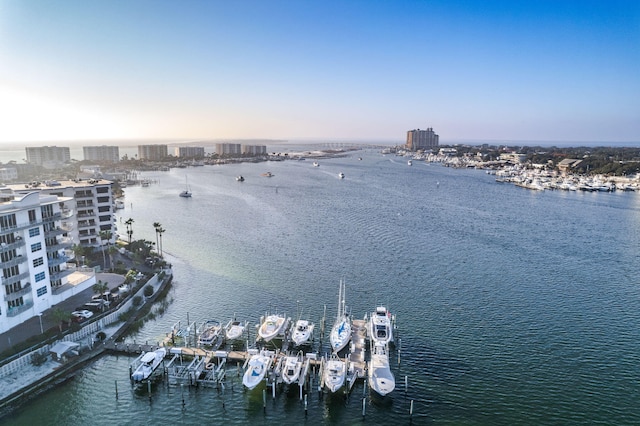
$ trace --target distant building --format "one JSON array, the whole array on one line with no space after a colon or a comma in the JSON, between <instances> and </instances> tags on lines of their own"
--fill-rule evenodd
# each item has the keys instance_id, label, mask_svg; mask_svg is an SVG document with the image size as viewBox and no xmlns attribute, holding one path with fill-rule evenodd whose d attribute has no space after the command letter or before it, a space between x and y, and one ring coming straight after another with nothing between
<instances>
[{"instance_id":1,"label":"distant building","mask_svg":"<svg viewBox=\"0 0 640 426\"><path fill-rule=\"evenodd\" d=\"M216 143L216 154L220 156L227 155L242 155L242 144L224 143Z\"/></svg>"},{"instance_id":2,"label":"distant building","mask_svg":"<svg viewBox=\"0 0 640 426\"><path fill-rule=\"evenodd\" d=\"M158 144L160 145L138 145L138 159L142 160L146 160L157 161L165 159L168 155L168 149L167 145Z\"/></svg>"},{"instance_id":3,"label":"distant building","mask_svg":"<svg viewBox=\"0 0 640 426\"><path fill-rule=\"evenodd\" d=\"M406 148L411 151L423 150L437 148L439 144L439 136L434 132L432 128L428 128L427 130L414 129L407 132Z\"/></svg>"},{"instance_id":4,"label":"distant building","mask_svg":"<svg viewBox=\"0 0 640 426\"><path fill-rule=\"evenodd\" d=\"M27 163L42 166L46 168L52 169L60 167L71 161L70 151L70 147L44 146L42 147L26 147L26 156Z\"/></svg>"},{"instance_id":5,"label":"distant building","mask_svg":"<svg viewBox=\"0 0 640 426\"><path fill-rule=\"evenodd\" d=\"M18 173L16 168L14 167L4 167L0 168L0 183L13 181L18 179Z\"/></svg>"},{"instance_id":6,"label":"distant building","mask_svg":"<svg viewBox=\"0 0 640 426\"><path fill-rule=\"evenodd\" d=\"M84 146L83 148L84 160L106 162L110 162L114 163L119 161L119 146L109 146L103 145L101 146Z\"/></svg>"},{"instance_id":7,"label":"distant building","mask_svg":"<svg viewBox=\"0 0 640 426\"><path fill-rule=\"evenodd\" d=\"M266 155L267 153L267 149L266 145L242 145L242 154L256 156L262 155Z\"/></svg>"},{"instance_id":8,"label":"distant building","mask_svg":"<svg viewBox=\"0 0 640 426\"><path fill-rule=\"evenodd\" d=\"M183 147L175 147L175 156L182 158L203 158L205 154L205 150L204 147L195 147L185 146Z\"/></svg>"},{"instance_id":9,"label":"distant building","mask_svg":"<svg viewBox=\"0 0 640 426\"><path fill-rule=\"evenodd\" d=\"M572 159L566 158L568 159L564 159L558 163L557 167L559 171L565 174L569 173L572 169L576 167L582 163L582 159Z\"/></svg>"}]
</instances>

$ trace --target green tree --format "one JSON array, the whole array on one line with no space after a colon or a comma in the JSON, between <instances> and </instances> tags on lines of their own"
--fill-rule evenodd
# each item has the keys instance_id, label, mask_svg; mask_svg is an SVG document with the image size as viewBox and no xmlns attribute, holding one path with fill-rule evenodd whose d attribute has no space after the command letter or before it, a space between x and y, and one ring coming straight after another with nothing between
<instances>
[{"instance_id":1,"label":"green tree","mask_svg":"<svg viewBox=\"0 0 640 426\"><path fill-rule=\"evenodd\" d=\"M158 252L160 253L159 234L159 228L160 230L162 225L158 222L154 222L153 225L156 235L156 247L158 248Z\"/></svg>"},{"instance_id":2,"label":"green tree","mask_svg":"<svg viewBox=\"0 0 640 426\"><path fill-rule=\"evenodd\" d=\"M58 323L59 331L62 332L62 327L64 322L68 322L71 318L72 317L70 313L59 308L54 308L52 311L52 317L54 321Z\"/></svg>"},{"instance_id":3,"label":"green tree","mask_svg":"<svg viewBox=\"0 0 640 426\"><path fill-rule=\"evenodd\" d=\"M109 284L98 279L98 282L92 286L93 291L98 295L102 295L104 293L109 290L108 285ZM104 304L101 304L101 310L104 310Z\"/></svg>"}]
</instances>

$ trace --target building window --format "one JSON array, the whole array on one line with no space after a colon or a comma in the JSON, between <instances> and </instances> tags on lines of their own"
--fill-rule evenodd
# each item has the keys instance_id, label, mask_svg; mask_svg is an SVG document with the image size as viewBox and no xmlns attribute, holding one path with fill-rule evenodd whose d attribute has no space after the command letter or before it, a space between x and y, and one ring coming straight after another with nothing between
<instances>
[{"instance_id":1,"label":"building window","mask_svg":"<svg viewBox=\"0 0 640 426\"><path fill-rule=\"evenodd\" d=\"M29 229L29 235L30 237L34 237L40 235L40 229L38 228L33 228Z\"/></svg>"},{"instance_id":2,"label":"building window","mask_svg":"<svg viewBox=\"0 0 640 426\"><path fill-rule=\"evenodd\" d=\"M44 286L37 289L37 296L39 297L45 295L47 292L47 288L48 287Z\"/></svg>"},{"instance_id":3,"label":"building window","mask_svg":"<svg viewBox=\"0 0 640 426\"><path fill-rule=\"evenodd\" d=\"M31 252L35 252L40 250L42 249L42 245L41 242L39 242L31 245Z\"/></svg>"},{"instance_id":4,"label":"building window","mask_svg":"<svg viewBox=\"0 0 640 426\"><path fill-rule=\"evenodd\" d=\"M39 266L43 265L43 257L40 257L33 260L33 266L34 268Z\"/></svg>"},{"instance_id":5,"label":"building window","mask_svg":"<svg viewBox=\"0 0 640 426\"><path fill-rule=\"evenodd\" d=\"M37 282L41 281L45 279L45 273L43 272L41 272L35 275L35 281Z\"/></svg>"}]
</instances>

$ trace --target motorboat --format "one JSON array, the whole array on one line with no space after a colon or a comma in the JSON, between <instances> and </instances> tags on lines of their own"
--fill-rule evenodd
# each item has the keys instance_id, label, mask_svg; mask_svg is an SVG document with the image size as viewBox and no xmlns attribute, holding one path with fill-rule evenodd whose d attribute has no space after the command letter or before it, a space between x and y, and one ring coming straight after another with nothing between
<instances>
[{"instance_id":1,"label":"motorboat","mask_svg":"<svg viewBox=\"0 0 640 426\"><path fill-rule=\"evenodd\" d=\"M351 338L351 320L345 308L345 284L341 279L340 283L338 305L338 310L336 320L330 332L330 341L333 352L336 353L343 349L349 342Z\"/></svg>"},{"instance_id":2,"label":"motorboat","mask_svg":"<svg viewBox=\"0 0 640 426\"><path fill-rule=\"evenodd\" d=\"M306 320L300 319L296 321L291 337L292 342L297 346L301 346L309 343L312 339L314 327L314 324Z\"/></svg>"},{"instance_id":3,"label":"motorboat","mask_svg":"<svg viewBox=\"0 0 640 426\"><path fill-rule=\"evenodd\" d=\"M225 333L226 339L230 341L234 340L238 340L242 338L246 327L246 323L243 323L237 320L230 320L225 327Z\"/></svg>"},{"instance_id":4,"label":"motorboat","mask_svg":"<svg viewBox=\"0 0 640 426\"><path fill-rule=\"evenodd\" d=\"M383 306L378 306L375 311L371 315L369 322L369 335L371 340L376 343L380 342L381 343L388 344L393 342L392 317L390 312Z\"/></svg>"},{"instance_id":5,"label":"motorboat","mask_svg":"<svg viewBox=\"0 0 640 426\"><path fill-rule=\"evenodd\" d=\"M258 336L262 339L267 342L271 340L283 332L286 320L285 315L273 314L271 315L267 315L264 319L258 330Z\"/></svg>"},{"instance_id":6,"label":"motorboat","mask_svg":"<svg viewBox=\"0 0 640 426\"><path fill-rule=\"evenodd\" d=\"M274 175L272 173L268 171L268 172L263 173L262 176L267 177L273 177Z\"/></svg>"},{"instance_id":7,"label":"motorboat","mask_svg":"<svg viewBox=\"0 0 640 426\"><path fill-rule=\"evenodd\" d=\"M219 338L222 330L221 322L214 320L208 320L202 324L199 334L198 343L204 346L213 346L218 338Z\"/></svg>"},{"instance_id":8,"label":"motorboat","mask_svg":"<svg viewBox=\"0 0 640 426\"><path fill-rule=\"evenodd\" d=\"M236 181L240 182L244 182L245 178L241 175L240 175L236 177Z\"/></svg>"},{"instance_id":9,"label":"motorboat","mask_svg":"<svg viewBox=\"0 0 640 426\"><path fill-rule=\"evenodd\" d=\"M123 200L118 199L116 200L115 201L115 209L117 210L126 208Z\"/></svg>"},{"instance_id":10,"label":"motorboat","mask_svg":"<svg viewBox=\"0 0 640 426\"><path fill-rule=\"evenodd\" d=\"M313 167L319 167L319 163L314 161L313 163Z\"/></svg>"},{"instance_id":11,"label":"motorboat","mask_svg":"<svg viewBox=\"0 0 640 426\"><path fill-rule=\"evenodd\" d=\"M395 379L390 368L388 353L388 345L380 342L375 342L372 346L372 353L368 368L368 380L370 388L382 397L393 391L395 387Z\"/></svg>"},{"instance_id":12,"label":"motorboat","mask_svg":"<svg viewBox=\"0 0 640 426\"><path fill-rule=\"evenodd\" d=\"M338 175L338 176L340 179L344 179L345 175L343 172L340 172Z\"/></svg>"},{"instance_id":13,"label":"motorboat","mask_svg":"<svg viewBox=\"0 0 640 426\"><path fill-rule=\"evenodd\" d=\"M266 352L264 351L260 353L252 355L247 364L247 369L243 376L243 385L247 387L250 390L255 388L264 378L272 363L272 357Z\"/></svg>"},{"instance_id":14,"label":"motorboat","mask_svg":"<svg viewBox=\"0 0 640 426\"><path fill-rule=\"evenodd\" d=\"M154 351L143 353L138 359L139 364L131 375L131 379L135 382L140 382L149 378L151 375L157 368L164 359L166 355L166 348L160 348Z\"/></svg>"},{"instance_id":15,"label":"motorboat","mask_svg":"<svg viewBox=\"0 0 640 426\"><path fill-rule=\"evenodd\" d=\"M408 166L412 166L412 160L408 160L407 164L408 162Z\"/></svg>"},{"instance_id":16,"label":"motorboat","mask_svg":"<svg viewBox=\"0 0 640 426\"><path fill-rule=\"evenodd\" d=\"M330 358L325 361L323 373L323 382L327 389L332 393L336 393L341 388L342 388L346 380L346 362L341 359L334 353Z\"/></svg>"},{"instance_id":17,"label":"motorboat","mask_svg":"<svg viewBox=\"0 0 640 426\"><path fill-rule=\"evenodd\" d=\"M302 370L304 363L304 359L303 354L301 351L296 355L285 356L282 367L281 374L282 379L285 383L290 384L295 383L300 378Z\"/></svg>"}]
</instances>

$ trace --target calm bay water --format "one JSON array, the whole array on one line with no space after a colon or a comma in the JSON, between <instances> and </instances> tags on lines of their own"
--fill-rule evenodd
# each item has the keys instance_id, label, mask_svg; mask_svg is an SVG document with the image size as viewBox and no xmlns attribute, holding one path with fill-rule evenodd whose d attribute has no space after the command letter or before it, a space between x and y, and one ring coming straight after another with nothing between
<instances>
[{"instance_id":1,"label":"calm bay water","mask_svg":"<svg viewBox=\"0 0 640 426\"><path fill-rule=\"evenodd\" d=\"M146 188L128 187L122 221L133 217L134 237L155 241L154 221L164 226L163 247L173 261L175 277L169 309L128 341L160 341L176 321L218 319L224 322L234 315L255 323L267 309L283 311L294 317L298 309L318 323L326 304L328 317L335 315L339 279L347 281L346 299L353 316L360 318L382 303L397 315L401 342L400 364L393 351L397 390L385 401L371 399L360 382L347 400L310 393L307 418L296 391L280 391L275 400L269 397L264 411L260 392L245 392L238 377L233 376L225 389L186 389L183 410L181 388L158 386L151 399L128 386L129 357L103 357L70 381L28 403L3 424L119 424L188 424L222 422L229 424L355 424L408 423L410 401L414 401L413 424L640 424L640 193L535 192L496 183L493 177L477 170L457 170L416 162L410 168L402 158L362 150L344 158L320 160L320 167L313 168L310 160L199 167L144 174L157 182ZM178 198L187 181L192 188L193 199ZM362 418L362 395L366 395L366 418ZM116 401L114 379L119 381L119 397ZM240 173L247 179L243 184L234 180ZM340 170L347 176L343 181L336 177ZM272 179L260 176L269 169Z\"/></svg>"}]
</instances>

